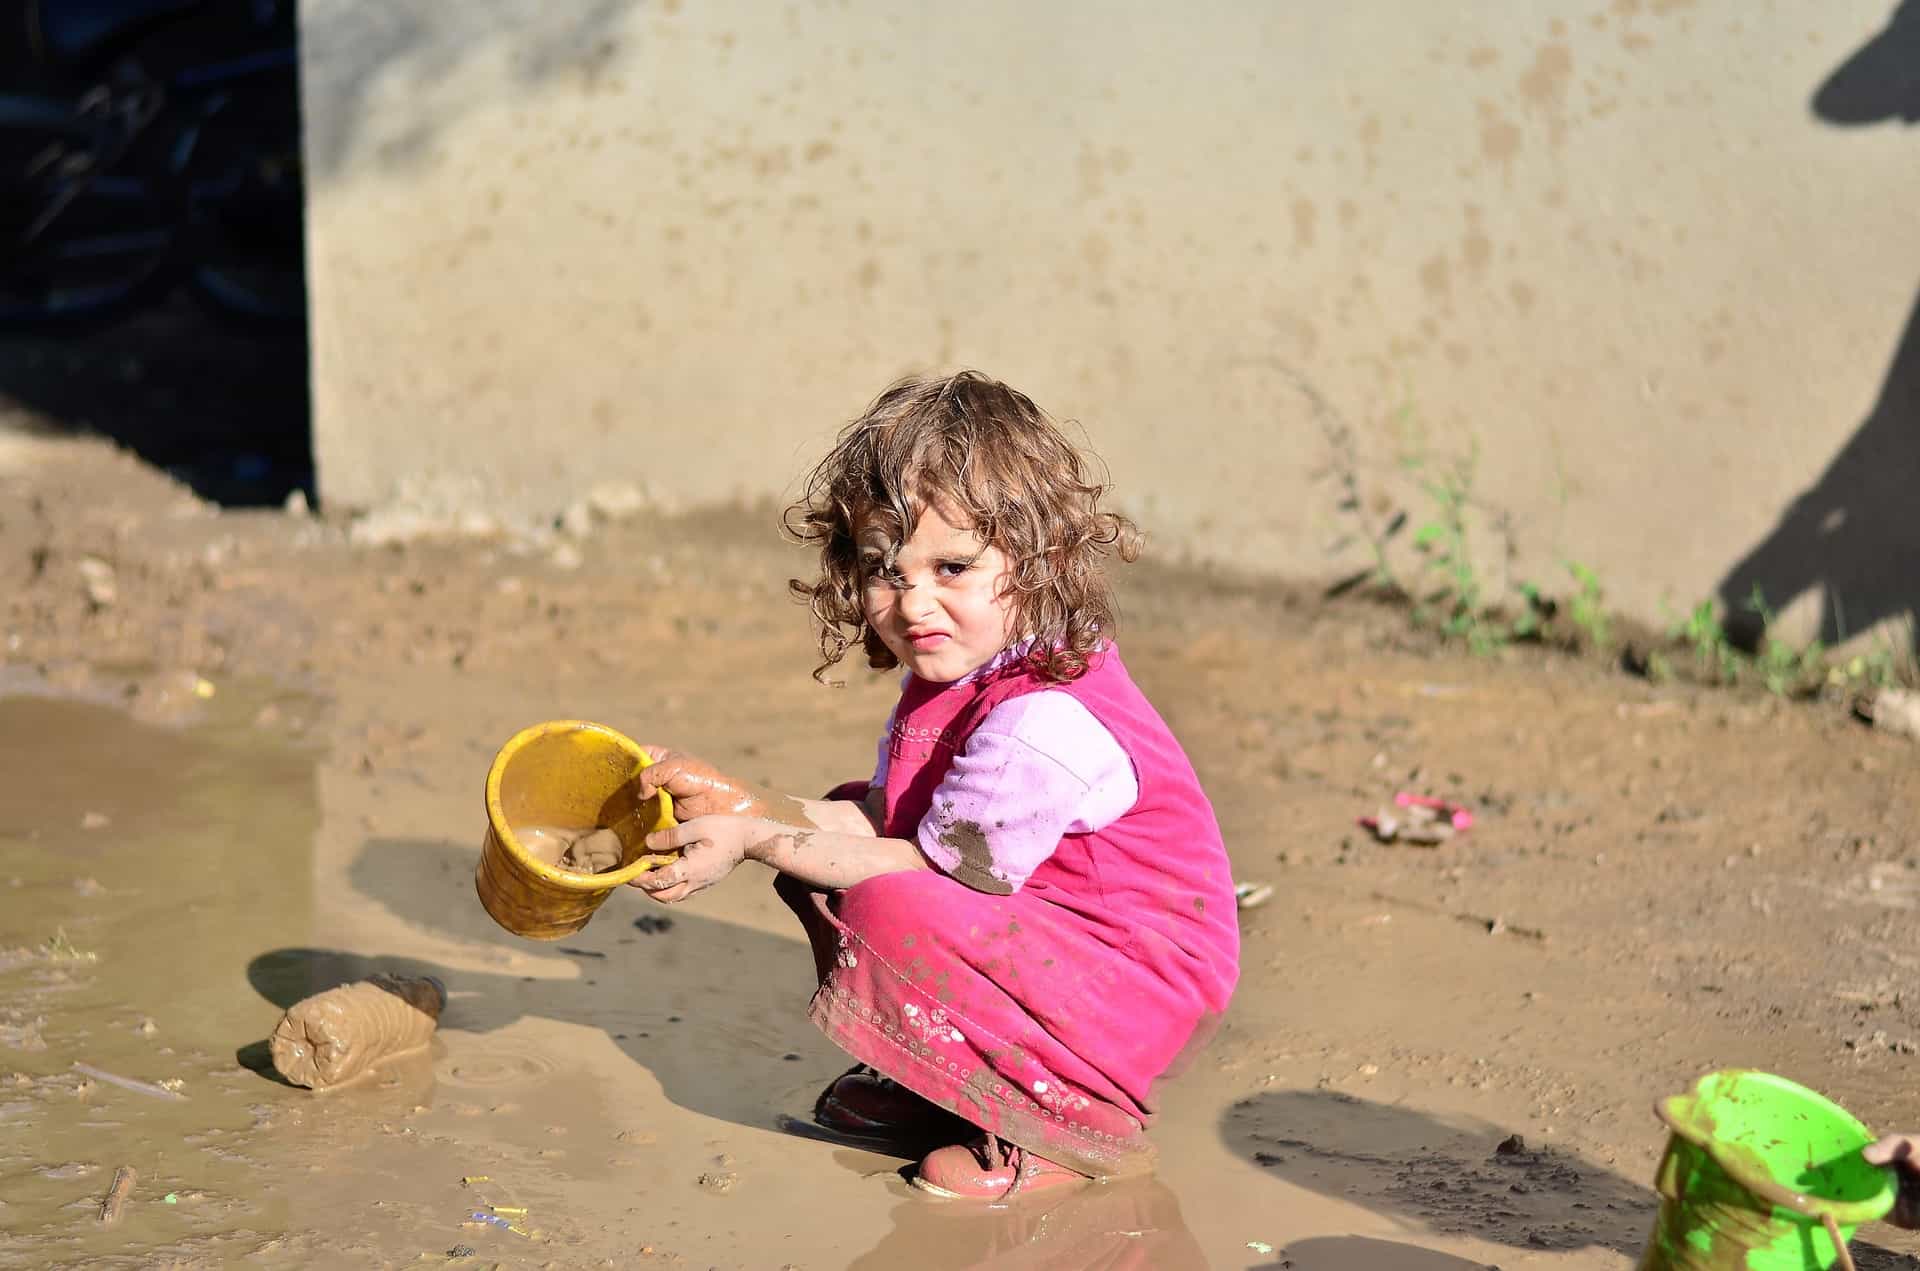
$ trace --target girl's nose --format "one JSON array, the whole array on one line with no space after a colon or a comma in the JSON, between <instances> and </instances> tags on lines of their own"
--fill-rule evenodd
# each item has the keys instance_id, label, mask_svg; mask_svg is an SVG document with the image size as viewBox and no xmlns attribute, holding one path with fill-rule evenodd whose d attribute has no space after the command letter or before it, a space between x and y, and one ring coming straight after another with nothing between
<instances>
[{"instance_id":1,"label":"girl's nose","mask_svg":"<svg viewBox=\"0 0 1920 1271\"><path fill-rule=\"evenodd\" d=\"M910 583L901 593L900 606L902 616L912 623L932 614L935 606L932 586L927 582Z\"/></svg>"}]
</instances>

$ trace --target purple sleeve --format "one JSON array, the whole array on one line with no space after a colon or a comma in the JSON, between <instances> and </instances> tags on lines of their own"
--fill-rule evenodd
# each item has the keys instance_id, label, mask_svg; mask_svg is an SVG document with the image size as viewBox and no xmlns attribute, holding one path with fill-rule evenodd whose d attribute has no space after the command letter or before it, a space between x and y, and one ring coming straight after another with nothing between
<instances>
[{"instance_id":1,"label":"purple sleeve","mask_svg":"<svg viewBox=\"0 0 1920 1271\"><path fill-rule=\"evenodd\" d=\"M1013 699L991 710L972 734L933 794L931 809L918 827L918 843L931 862L954 879L982 892L1011 895L1055 851L1063 834L1096 831L1122 816L1138 800L1138 786L1131 760L1110 732L1069 693L1046 689Z\"/></svg>"}]
</instances>

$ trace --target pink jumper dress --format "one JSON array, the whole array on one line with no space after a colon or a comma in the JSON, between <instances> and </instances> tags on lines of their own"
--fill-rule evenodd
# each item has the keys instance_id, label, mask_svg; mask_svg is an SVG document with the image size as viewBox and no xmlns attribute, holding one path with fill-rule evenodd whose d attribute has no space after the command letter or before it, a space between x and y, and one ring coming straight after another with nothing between
<instances>
[{"instance_id":1,"label":"pink jumper dress","mask_svg":"<svg viewBox=\"0 0 1920 1271\"><path fill-rule=\"evenodd\" d=\"M866 1065L976 1125L1049 1160L1099 1178L1146 1171L1154 1152L1143 1133L1155 1111L1154 1083L1213 1033L1238 977L1239 936L1230 867L1216 819L1184 752L1109 645L1080 679L1062 685L1036 677L1022 662L951 686L910 678L893 718L886 780L884 835L913 840L944 774L986 712L1017 695L1050 689L1069 692L1110 732L1132 761L1141 793L1131 809L1099 831L1067 836L1010 896L977 891L932 868L882 875L841 891L821 891L782 874L775 885L807 930L820 980L809 1015L826 1036ZM963 824L946 830L962 855L992 828ZM836 789L832 797L859 798L864 784Z\"/></svg>"}]
</instances>

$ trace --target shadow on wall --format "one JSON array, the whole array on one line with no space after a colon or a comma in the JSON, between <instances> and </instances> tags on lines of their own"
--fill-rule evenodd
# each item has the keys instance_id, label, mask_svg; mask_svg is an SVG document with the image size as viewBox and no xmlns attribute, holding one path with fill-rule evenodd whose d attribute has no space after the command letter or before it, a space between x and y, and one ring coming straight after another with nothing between
<instances>
[{"instance_id":1,"label":"shadow on wall","mask_svg":"<svg viewBox=\"0 0 1920 1271\"><path fill-rule=\"evenodd\" d=\"M311 486L296 42L292 0L256 0L251 5L50 3L32 6L34 38L18 45L0 151L0 426L108 436L220 503L266 504Z\"/></svg>"},{"instance_id":2,"label":"shadow on wall","mask_svg":"<svg viewBox=\"0 0 1920 1271\"><path fill-rule=\"evenodd\" d=\"M1913 512L1920 495L1920 303L1918 299L1898 342L1878 398L1864 422L1813 485L1794 499L1770 534L1730 568L1716 590L1727 611L1728 636L1749 647L1759 642L1762 620L1748 605L1756 590L1776 613L1813 588L1822 592L1819 638L1831 644L1886 620L1920 615L1920 520ZM1920 122L1920 0L1904 0L1880 32L1842 63L1816 91L1810 107L1819 119L1838 126ZM1920 624L1914 624L1913 650L1920 653Z\"/></svg>"},{"instance_id":3,"label":"shadow on wall","mask_svg":"<svg viewBox=\"0 0 1920 1271\"><path fill-rule=\"evenodd\" d=\"M129 290L121 302L66 308L47 302L44 317L12 319L0 349L0 426L106 436L180 479L205 498L232 505L277 505L296 489L314 497L305 326L298 219L261 215L251 177L266 170L303 171L307 189L322 187L363 147L383 169L430 159L438 133L462 111L507 109L512 100L455 100L433 89L480 59L509 58L507 96L571 75L590 86L607 73L640 0L584 0L556 8L534 0L470 0L449 4L309 0L300 6L300 66L307 101L326 104L306 117L299 164L283 163L280 151L301 142L291 74L254 72L237 80L226 132L201 127L190 151L218 180L195 168L195 189L223 189L238 178L237 193L194 217L139 206L140 221L117 199L97 214L80 207L55 224L77 236L52 297L82 296L81 260L87 285ZM63 28L77 43L32 65L45 101L72 103L119 68L138 66L176 103L139 134L154 154L188 153L173 145L215 100L214 75L284 53L292 19L235 21L235 6L198 7L162 6L145 22L138 6L72 12ZM112 167L115 177L154 182L155 161L131 151ZM216 268L206 285L165 284L189 258ZM181 245L166 255L126 245L164 235ZM9 154L0 154L0 198L16 193ZM153 207L171 209L176 187L159 182ZM407 93L408 109L382 113L380 103ZM185 302L186 291L199 293L206 305ZM257 312L270 299L271 322Z\"/></svg>"},{"instance_id":4,"label":"shadow on wall","mask_svg":"<svg viewBox=\"0 0 1920 1271\"><path fill-rule=\"evenodd\" d=\"M363 141L372 143L380 167L399 168L429 158L437 133L464 108L501 108L510 101L456 102L442 94L407 91L444 84L480 54L505 53L512 85L523 90L572 74L590 89L606 76L627 35L630 15L641 9L640 0L579 0L557 7L540 0L462 0L458 5L414 0L370 5L357 0L305 0L301 15L302 69L307 103L326 102L327 110L307 113L305 151L310 180L316 189L339 174L350 152ZM408 92L405 128L376 138L373 121L381 101Z\"/></svg>"},{"instance_id":5,"label":"shadow on wall","mask_svg":"<svg viewBox=\"0 0 1920 1271\"><path fill-rule=\"evenodd\" d=\"M191 487L200 497L233 506L279 504L296 488L313 498L313 476L309 428L307 350L303 332L256 334L218 319L181 297L161 307L78 336L10 336L0 344L0 427L14 425L33 431L103 435Z\"/></svg>"}]
</instances>

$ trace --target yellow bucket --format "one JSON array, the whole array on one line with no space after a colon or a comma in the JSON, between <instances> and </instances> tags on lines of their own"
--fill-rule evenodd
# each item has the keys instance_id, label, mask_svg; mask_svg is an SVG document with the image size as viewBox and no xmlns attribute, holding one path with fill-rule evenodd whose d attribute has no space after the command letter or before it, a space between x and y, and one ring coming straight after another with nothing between
<instances>
[{"instance_id":1,"label":"yellow bucket","mask_svg":"<svg viewBox=\"0 0 1920 1271\"><path fill-rule=\"evenodd\" d=\"M494 759L486 781L487 830L475 877L477 894L489 915L506 930L529 939L556 940L578 932L612 891L661 862L647 857L644 839L651 832L674 825L670 797L663 791L645 801L636 797L635 776L654 761L636 742L603 724L560 719L528 727L509 739ZM591 829L609 826L622 841L622 866L596 875L562 870L532 855L514 834L516 825Z\"/></svg>"}]
</instances>

